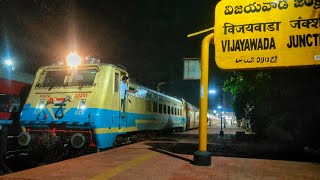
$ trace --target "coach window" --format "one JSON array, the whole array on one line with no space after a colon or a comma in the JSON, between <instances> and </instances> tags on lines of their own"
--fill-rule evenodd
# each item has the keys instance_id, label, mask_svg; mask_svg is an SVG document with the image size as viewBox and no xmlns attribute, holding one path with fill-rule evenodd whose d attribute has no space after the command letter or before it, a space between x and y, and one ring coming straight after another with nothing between
<instances>
[{"instance_id":1,"label":"coach window","mask_svg":"<svg viewBox=\"0 0 320 180\"><path fill-rule=\"evenodd\" d=\"M20 104L20 98L16 96L4 94L0 94L0 112L19 112Z\"/></svg>"},{"instance_id":2,"label":"coach window","mask_svg":"<svg viewBox=\"0 0 320 180\"><path fill-rule=\"evenodd\" d=\"M119 86L119 73L115 73L114 87L114 92L118 92Z\"/></svg>"},{"instance_id":3,"label":"coach window","mask_svg":"<svg viewBox=\"0 0 320 180\"><path fill-rule=\"evenodd\" d=\"M151 107L152 109L151 105L152 107L151 102L152 101L148 100L146 102L146 110L147 112L151 112Z\"/></svg>"},{"instance_id":4,"label":"coach window","mask_svg":"<svg viewBox=\"0 0 320 180\"><path fill-rule=\"evenodd\" d=\"M153 102L153 112L157 112L157 102Z\"/></svg>"},{"instance_id":5,"label":"coach window","mask_svg":"<svg viewBox=\"0 0 320 180\"><path fill-rule=\"evenodd\" d=\"M165 105L163 105L163 113L166 114L167 106Z\"/></svg>"},{"instance_id":6,"label":"coach window","mask_svg":"<svg viewBox=\"0 0 320 180\"><path fill-rule=\"evenodd\" d=\"M162 113L162 107L163 105L159 103L159 113Z\"/></svg>"},{"instance_id":7,"label":"coach window","mask_svg":"<svg viewBox=\"0 0 320 180\"><path fill-rule=\"evenodd\" d=\"M171 114L174 115L174 107L171 107Z\"/></svg>"},{"instance_id":8,"label":"coach window","mask_svg":"<svg viewBox=\"0 0 320 180\"><path fill-rule=\"evenodd\" d=\"M168 111L167 111L169 115L170 113L170 106L168 106Z\"/></svg>"},{"instance_id":9,"label":"coach window","mask_svg":"<svg viewBox=\"0 0 320 180\"><path fill-rule=\"evenodd\" d=\"M177 115L177 109L175 107L175 115Z\"/></svg>"}]
</instances>

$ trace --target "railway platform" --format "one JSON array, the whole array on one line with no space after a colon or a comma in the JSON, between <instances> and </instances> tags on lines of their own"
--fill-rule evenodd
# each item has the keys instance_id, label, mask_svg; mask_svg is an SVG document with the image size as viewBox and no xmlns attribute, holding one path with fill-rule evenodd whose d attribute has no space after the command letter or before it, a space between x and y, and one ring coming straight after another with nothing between
<instances>
[{"instance_id":1,"label":"railway platform","mask_svg":"<svg viewBox=\"0 0 320 180\"><path fill-rule=\"evenodd\" d=\"M140 142L108 150L98 153L87 155L47 165L40 166L35 168L5 175L0 177L0 179L43 179L47 180L54 179L130 179L219 179L320 179L320 164L316 163L276 160L229 157L224 157L214 154L212 157L212 166L206 167L196 166L192 164L193 158L192 152L197 144L198 129L182 133L173 138L158 138ZM245 131L238 128L225 128L225 135L235 134L238 131ZM208 132L209 136L215 134L219 134L220 129L217 127L209 127ZM228 139L228 136L223 137Z\"/></svg>"}]
</instances>

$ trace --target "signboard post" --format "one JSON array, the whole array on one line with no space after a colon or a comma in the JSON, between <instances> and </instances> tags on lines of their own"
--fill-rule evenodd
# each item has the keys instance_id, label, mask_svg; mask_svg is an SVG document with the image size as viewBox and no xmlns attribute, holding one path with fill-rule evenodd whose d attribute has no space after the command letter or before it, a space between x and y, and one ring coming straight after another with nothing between
<instances>
[{"instance_id":1,"label":"signboard post","mask_svg":"<svg viewBox=\"0 0 320 180\"><path fill-rule=\"evenodd\" d=\"M316 65L320 65L320 1L312 0L276 0L272 1L262 0L245 0L241 1L235 0L222 0L217 5L215 11L215 34L214 38L215 46L215 57L217 65L223 69L244 69L257 68L280 67L295 66Z\"/></svg>"}]
</instances>

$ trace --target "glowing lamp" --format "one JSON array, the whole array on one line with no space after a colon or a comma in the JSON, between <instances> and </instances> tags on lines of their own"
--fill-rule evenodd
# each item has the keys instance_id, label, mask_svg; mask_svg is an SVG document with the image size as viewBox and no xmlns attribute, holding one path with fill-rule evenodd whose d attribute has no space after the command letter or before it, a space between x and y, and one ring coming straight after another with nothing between
<instances>
[{"instance_id":1,"label":"glowing lamp","mask_svg":"<svg viewBox=\"0 0 320 180\"><path fill-rule=\"evenodd\" d=\"M81 110L85 110L86 109L86 105L85 104L81 104L80 107Z\"/></svg>"},{"instance_id":2,"label":"glowing lamp","mask_svg":"<svg viewBox=\"0 0 320 180\"><path fill-rule=\"evenodd\" d=\"M67 57L66 58L67 65L71 67L75 67L81 64L81 58L77 53L76 51L69 53Z\"/></svg>"},{"instance_id":3,"label":"glowing lamp","mask_svg":"<svg viewBox=\"0 0 320 180\"><path fill-rule=\"evenodd\" d=\"M84 110L86 109L85 100L81 100L79 104L79 109Z\"/></svg>"},{"instance_id":4,"label":"glowing lamp","mask_svg":"<svg viewBox=\"0 0 320 180\"><path fill-rule=\"evenodd\" d=\"M40 100L38 107L41 111L42 110L45 108L44 100Z\"/></svg>"},{"instance_id":5,"label":"glowing lamp","mask_svg":"<svg viewBox=\"0 0 320 180\"><path fill-rule=\"evenodd\" d=\"M44 104L40 104L39 107L39 109L43 109L44 108Z\"/></svg>"},{"instance_id":6,"label":"glowing lamp","mask_svg":"<svg viewBox=\"0 0 320 180\"><path fill-rule=\"evenodd\" d=\"M7 59L6 58L5 63L7 66L11 66L13 63L11 59Z\"/></svg>"},{"instance_id":7,"label":"glowing lamp","mask_svg":"<svg viewBox=\"0 0 320 180\"><path fill-rule=\"evenodd\" d=\"M209 90L209 94L216 94L216 90Z\"/></svg>"}]
</instances>

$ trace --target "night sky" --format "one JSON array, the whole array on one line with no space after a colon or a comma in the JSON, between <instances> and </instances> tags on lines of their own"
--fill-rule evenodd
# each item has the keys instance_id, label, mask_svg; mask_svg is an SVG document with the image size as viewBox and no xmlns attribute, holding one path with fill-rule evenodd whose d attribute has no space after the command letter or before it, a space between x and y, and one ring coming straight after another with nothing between
<instances>
[{"instance_id":1,"label":"night sky","mask_svg":"<svg viewBox=\"0 0 320 180\"><path fill-rule=\"evenodd\" d=\"M154 88L158 82L168 82L162 86L164 91L172 95L185 98L198 106L199 81L183 81L183 57L199 57L201 41L206 34L190 38L186 38L188 34L214 26L213 17L215 1L209 0L164 0L152 1L148 0L130 1L89 0L0 0L1 21L0 46L0 54L2 58L11 57L17 63L17 70L34 74L40 66L49 65L63 58L72 50L77 50L81 56L89 55L100 59L105 63L119 64L125 66L133 79L149 87ZM225 73L211 73L210 83L216 84L221 83L221 79ZM210 69L218 72L212 56Z\"/></svg>"}]
</instances>

